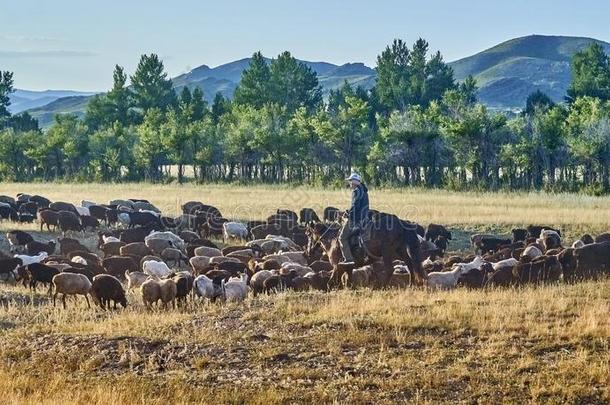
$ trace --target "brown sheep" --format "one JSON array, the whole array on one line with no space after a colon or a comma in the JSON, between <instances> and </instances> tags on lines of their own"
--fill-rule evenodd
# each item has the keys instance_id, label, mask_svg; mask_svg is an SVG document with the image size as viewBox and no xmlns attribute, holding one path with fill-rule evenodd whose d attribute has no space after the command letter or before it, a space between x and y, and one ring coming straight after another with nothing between
<instances>
[{"instance_id":1,"label":"brown sheep","mask_svg":"<svg viewBox=\"0 0 610 405\"><path fill-rule=\"evenodd\" d=\"M37 215L40 223L40 231L43 232L43 226L47 225L46 226L48 231L51 232L51 226L53 226L53 231L55 231L59 224L59 217L58 212L49 209L45 209L39 211Z\"/></svg>"},{"instance_id":2,"label":"brown sheep","mask_svg":"<svg viewBox=\"0 0 610 405\"><path fill-rule=\"evenodd\" d=\"M447 240L451 240L452 238L451 232L450 232L442 225L430 223L427 228L424 237L426 241L432 241L436 240L438 236L444 236Z\"/></svg>"},{"instance_id":3,"label":"brown sheep","mask_svg":"<svg viewBox=\"0 0 610 405\"><path fill-rule=\"evenodd\" d=\"M133 242L121 247L120 252L121 256L132 255L136 256L143 257L152 253L146 244L142 242Z\"/></svg>"},{"instance_id":4,"label":"brown sheep","mask_svg":"<svg viewBox=\"0 0 610 405\"><path fill-rule=\"evenodd\" d=\"M112 256L116 256L120 255L120 248L126 245L124 242L119 241L117 242L108 242L104 243L101 247L101 251L103 252L104 257Z\"/></svg>"}]
</instances>

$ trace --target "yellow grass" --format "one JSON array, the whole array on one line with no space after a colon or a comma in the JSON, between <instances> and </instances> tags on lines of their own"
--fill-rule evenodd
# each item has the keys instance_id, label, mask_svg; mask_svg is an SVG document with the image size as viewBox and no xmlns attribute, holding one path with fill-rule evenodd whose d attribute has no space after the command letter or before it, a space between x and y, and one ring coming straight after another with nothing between
<instances>
[{"instance_id":1,"label":"yellow grass","mask_svg":"<svg viewBox=\"0 0 610 405\"><path fill-rule=\"evenodd\" d=\"M0 284L0 397L3 403L257 403L331 402L348 403L385 403L408 402L435 403L477 402L490 403L609 403L610 393L610 280L577 284L488 291L427 292L417 289L394 291L337 291L330 293L288 293L250 298L243 304L213 305L190 301L184 309L146 311L137 293L129 293L127 310L104 312L87 308L83 298L68 299L68 309L54 308L43 293L31 294L21 286ZM569 195L525 194L482 194L416 190L371 190L371 206L418 221L448 224L455 230L507 230L514 226L538 223L560 226L572 234L610 230L610 199ZM183 201L200 200L219 207L225 216L243 219L261 219L280 207L295 209L307 206L318 208L328 205L343 207L349 205L349 191L282 187L178 186L129 185L1 184L0 194L38 193L55 200L77 202L83 199L103 202L115 198L139 197L149 199L166 212L176 215ZM468 232L458 232L460 238L467 240Z\"/></svg>"}]
</instances>

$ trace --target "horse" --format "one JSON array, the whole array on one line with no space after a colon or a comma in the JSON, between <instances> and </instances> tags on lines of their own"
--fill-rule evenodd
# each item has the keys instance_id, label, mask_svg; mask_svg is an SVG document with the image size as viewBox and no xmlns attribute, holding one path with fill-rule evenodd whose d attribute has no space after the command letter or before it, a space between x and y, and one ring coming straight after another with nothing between
<instances>
[{"instance_id":1,"label":"horse","mask_svg":"<svg viewBox=\"0 0 610 405\"><path fill-rule=\"evenodd\" d=\"M326 253L333 268L333 274L329 283L329 287L336 285L343 272L350 271L355 267L360 267L366 264L376 262L381 259L383 266L376 276L379 286L383 287L387 286L393 273L393 263L395 259L402 260L413 272L416 283L421 284L427 279L427 275L422 266L420 244L417 233L417 224L402 220L392 214L380 213L373 216L362 232L362 247L354 247L353 251L355 262L353 267L340 262L342 256L338 236L340 228L334 224L329 225L321 223L309 224L306 231L308 237L307 256L314 256L316 251L321 249Z\"/></svg>"}]
</instances>

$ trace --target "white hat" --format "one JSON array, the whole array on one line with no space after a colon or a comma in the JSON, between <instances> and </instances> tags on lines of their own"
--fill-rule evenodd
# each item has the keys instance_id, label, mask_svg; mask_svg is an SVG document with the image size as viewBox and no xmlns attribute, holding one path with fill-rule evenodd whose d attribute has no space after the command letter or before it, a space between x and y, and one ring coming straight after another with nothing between
<instances>
[{"instance_id":1,"label":"white hat","mask_svg":"<svg viewBox=\"0 0 610 405\"><path fill-rule=\"evenodd\" d=\"M346 181L353 181L362 182L361 176L360 175L356 173L352 173L347 179L346 177Z\"/></svg>"}]
</instances>

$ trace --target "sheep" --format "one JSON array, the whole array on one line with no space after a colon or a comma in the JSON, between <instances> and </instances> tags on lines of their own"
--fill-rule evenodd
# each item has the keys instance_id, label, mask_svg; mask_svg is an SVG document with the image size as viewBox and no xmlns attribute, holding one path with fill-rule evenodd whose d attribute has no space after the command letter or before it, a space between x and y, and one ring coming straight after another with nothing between
<instances>
[{"instance_id":1,"label":"sheep","mask_svg":"<svg viewBox=\"0 0 610 405\"><path fill-rule=\"evenodd\" d=\"M222 253L220 249L207 247L208 246L201 246L194 249L195 256L202 256L213 257L222 256Z\"/></svg>"},{"instance_id":2,"label":"sheep","mask_svg":"<svg viewBox=\"0 0 610 405\"><path fill-rule=\"evenodd\" d=\"M545 251L548 250L560 247L561 245L561 239L560 235L556 230L548 229L542 229L540 233L540 237L544 246Z\"/></svg>"},{"instance_id":3,"label":"sheep","mask_svg":"<svg viewBox=\"0 0 610 405\"><path fill-rule=\"evenodd\" d=\"M101 237L104 244L106 243L115 242L120 242L120 240L119 238L115 236L102 234Z\"/></svg>"},{"instance_id":4,"label":"sheep","mask_svg":"<svg viewBox=\"0 0 610 405\"><path fill-rule=\"evenodd\" d=\"M585 244L581 239L577 240L572 244L571 248L575 249L584 247L585 245Z\"/></svg>"},{"instance_id":5,"label":"sheep","mask_svg":"<svg viewBox=\"0 0 610 405\"><path fill-rule=\"evenodd\" d=\"M149 239L165 239L171 241L173 246L184 251L185 247L185 241L181 238L172 232L167 231L163 232L159 231L151 231L144 239L145 243Z\"/></svg>"},{"instance_id":6,"label":"sheep","mask_svg":"<svg viewBox=\"0 0 610 405\"><path fill-rule=\"evenodd\" d=\"M49 284L48 295L50 295L53 287L52 278L56 275L60 273L59 270L41 263L32 263L32 264L21 266L16 269L17 274L16 281L22 280L24 287L29 284L29 288L35 292L36 290L37 283Z\"/></svg>"},{"instance_id":7,"label":"sheep","mask_svg":"<svg viewBox=\"0 0 610 405\"><path fill-rule=\"evenodd\" d=\"M138 271L130 272L126 270L124 274L127 281L127 289L129 290L139 288L145 280L146 281L149 277L149 275L143 272Z\"/></svg>"},{"instance_id":8,"label":"sheep","mask_svg":"<svg viewBox=\"0 0 610 405\"><path fill-rule=\"evenodd\" d=\"M424 237L426 241L432 241L436 240L438 236L442 236L451 241L452 237L451 233L442 225L430 223L427 228Z\"/></svg>"},{"instance_id":9,"label":"sheep","mask_svg":"<svg viewBox=\"0 0 610 405\"><path fill-rule=\"evenodd\" d=\"M411 284L411 273L409 268L405 265L395 265L393 273L390 279L389 285L396 288L408 288Z\"/></svg>"},{"instance_id":10,"label":"sheep","mask_svg":"<svg viewBox=\"0 0 610 405\"><path fill-rule=\"evenodd\" d=\"M285 271L294 272L299 276L303 276L308 273L312 271L312 267L302 265L298 263L290 262L291 263L286 263L282 264L281 269L281 271Z\"/></svg>"},{"instance_id":11,"label":"sheep","mask_svg":"<svg viewBox=\"0 0 610 405\"><path fill-rule=\"evenodd\" d=\"M168 247L164 249L161 253L161 258L168 263L171 261L173 261L175 265L180 266L181 262L184 261L186 265L188 258L184 253L178 249Z\"/></svg>"},{"instance_id":12,"label":"sheep","mask_svg":"<svg viewBox=\"0 0 610 405\"><path fill-rule=\"evenodd\" d=\"M263 257L263 260L273 260L277 261L280 265L287 262L291 262L291 260L289 257L282 254L274 254L270 255L267 255Z\"/></svg>"},{"instance_id":13,"label":"sheep","mask_svg":"<svg viewBox=\"0 0 610 405\"><path fill-rule=\"evenodd\" d=\"M477 269L480 268L484 261L482 257L480 256L476 256L471 262L467 263L459 263L453 264L452 268L462 268L463 272L469 271L469 270L477 268Z\"/></svg>"},{"instance_id":14,"label":"sheep","mask_svg":"<svg viewBox=\"0 0 610 405\"><path fill-rule=\"evenodd\" d=\"M13 230L8 232L7 232L6 236L9 243L11 247L9 252L18 251L23 251L23 248L29 243L34 241L33 237L28 233L23 231L17 230Z\"/></svg>"},{"instance_id":15,"label":"sheep","mask_svg":"<svg viewBox=\"0 0 610 405\"><path fill-rule=\"evenodd\" d=\"M269 270L261 270L252 275L250 282L250 286L252 290L254 296L264 291L264 284L265 280L273 276L275 274Z\"/></svg>"},{"instance_id":16,"label":"sheep","mask_svg":"<svg viewBox=\"0 0 610 405\"><path fill-rule=\"evenodd\" d=\"M307 259L304 252L302 251L297 251L293 252L281 252L281 256L287 257L292 263L297 263L301 265L305 266L308 264Z\"/></svg>"},{"instance_id":17,"label":"sheep","mask_svg":"<svg viewBox=\"0 0 610 405\"><path fill-rule=\"evenodd\" d=\"M125 227L130 227L131 223L131 218L128 212L122 212L117 215L118 222Z\"/></svg>"},{"instance_id":18,"label":"sheep","mask_svg":"<svg viewBox=\"0 0 610 405\"><path fill-rule=\"evenodd\" d=\"M133 242L121 247L120 250L120 254L123 256L132 255L142 257L151 254L150 249L142 242Z\"/></svg>"},{"instance_id":19,"label":"sheep","mask_svg":"<svg viewBox=\"0 0 610 405\"><path fill-rule=\"evenodd\" d=\"M75 212L63 210L58 212L58 221L59 227L65 237L66 232L71 231L77 232L81 231L85 232L83 226L79 216Z\"/></svg>"},{"instance_id":20,"label":"sheep","mask_svg":"<svg viewBox=\"0 0 610 405\"><path fill-rule=\"evenodd\" d=\"M43 260L48 256L47 252L41 252L37 255L31 255L33 256L25 255L17 255L19 254L14 255L14 258L17 258L21 260L23 265L26 265L34 263L39 263Z\"/></svg>"},{"instance_id":21,"label":"sheep","mask_svg":"<svg viewBox=\"0 0 610 405\"><path fill-rule=\"evenodd\" d=\"M102 259L102 266L107 274L113 275L118 278L121 278L125 271L138 271L139 267L138 262L131 257L113 256Z\"/></svg>"},{"instance_id":22,"label":"sheep","mask_svg":"<svg viewBox=\"0 0 610 405\"><path fill-rule=\"evenodd\" d=\"M161 212L158 208L151 204L151 203L143 201L138 201L133 203L132 208L135 210L143 212L144 211L152 212L156 214L160 214Z\"/></svg>"},{"instance_id":23,"label":"sheep","mask_svg":"<svg viewBox=\"0 0 610 405\"><path fill-rule=\"evenodd\" d=\"M111 200L108 205L121 206L126 206L133 209L133 207L134 203L132 201L119 199L114 199L116 200Z\"/></svg>"},{"instance_id":24,"label":"sheep","mask_svg":"<svg viewBox=\"0 0 610 405\"><path fill-rule=\"evenodd\" d=\"M171 269L168 267L166 263L150 260L143 263L143 272L149 275L154 276L160 278L164 278L168 276L172 273Z\"/></svg>"},{"instance_id":25,"label":"sheep","mask_svg":"<svg viewBox=\"0 0 610 405\"><path fill-rule=\"evenodd\" d=\"M454 266L451 271L443 272L433 272L428 274L427 287L430 289L443 289L447 290L455 288L457 284L458 280L461 275L467 271L465 266Z\"/></svg>"},{"instance_id":26,"label":"sheep","mask_svg":"<svg viewBox=\"0 0 610 405\"><path fill-rule=\"evenodd\" d=\"M129 217L129 222L128 227L132 228L136 226L145 226L149 224L153 224L156 226L161 227L161 219L159 214L152 212L128 212L127 214Z\"/></svg>"},{"instance_id":27,"label":"sheep","mask_svg":"<svg viewBox=\"0 0 610 405\"><path fill-rule=\"evenodd\" d=\"M186 272L181 272L174 275L171 279L175 282L177 291L176 296L176 300L179 302L185 302L188 295L192 290L193 286L193 278L191 274Z\"/></svg>"},{"instance_id":28,"label":"sheep","mask_svg":"<svg viewBox=\"0 0 610 405\"><path fill-rule=\"evenodd\" d=\"M121 247L127 245L123 242L116 240L118 241L110 241L103 244L100 248L104 255L104 257L112 256L116 256L120 255L120 251Z\"/></svg>"},{"instance_id":29,"label":"sheep","mask_svg":"<svg viewBox=\"0 0 610 405\"><path fill-rule=\"evenodd\" d=\"M90 280L85 275L72 273L62 273L55 275L52 279L52 281L55 291L53 295L53 305L56 306L56 298L58 294L62 293L62 302L64 310L66 307L65 299L67 295L84 295L86 299L88 307L91 308L90 303L87 296L91 290L92 284Z\"/></svg>"},{"instance_id":30,"label":"sheep","mask_svg":"<svg viewBox=\"0 0 610 405\"><path fill-rule=\"evenodd\" d=\"M494 271L497 271L502 268L507 267L511 267L511 268L519 263L519 261L513 258L509 258L492 264Z\"/></svg>"},{"instance_id":31,"label":"sheep","mask_svg":"<svg viewBox=\"0 0 610 405\"><path fill-rule=\"evenodd\" d=\"M168 302L172 302L172 306L175 307L175 300L177 293L177 286L173 279L161 280L150 278L141 285L140 289L144 304L149 307L160 300L165 308Z\"/></svg>"},{"instance_id":32,"label":"sheep","mask_svg":"<svg viewBox=\"0 0 610 405\"><path fill-rule=\"evenodd\" d=\"M93 230L97 229L100 225L99 221L95 218L93 216L87 215L82 215L80 216L82 227L83 227L83 231L87 229L87 228L91 228Z\"/></svg>"},{"instance_id":33,"label":"sheep","mask_svg":"<svg viewBox=\"0 0 610 405\"><path fill-rule=\"evenodd\" d=\"M248 286L247 284L248 278L247 274L242 274L240 278L234 277L230 278L228 282L222 280L221 287L223 295L225 301L243 301L247 296L248 290Z\"/></svg>"},{"instance_id":34,"label":"sheep","mask_svg":"<svg viewBox=\"0 0 610 405\"><path fill-rule=\"evenodd\" d=\"M522 258L527 257L531 260L543 255L542 251L535 246L527 246L520 256Z\"/></svg>"},{"instance_id":35,"label":"sheep","mask_svg":"<svg viewBox=\"0 0 610 405\"><path fill-rule=\"evenodd\" d=\"M200 297L210 299L208 300L213 300L217 297L222 294L220 287L214 284L213 280L205 275L200 275L194 279L193 284L193 289L196 295Z\"/></svg>"},{"instance_id":36,"label":"sheep","mask_svg":"<svg viewBox=\"0 0 610 405\"><path fill-rule=\"evenodd\" d=\"M118 279L110 275L104 274L94 276L90 293L94 302L104 310L110 306L111 299L115 310L118 302L124 308L128 307L124 289Z\"/></svg>"},{"instance_id":37,"label":"sheep","mask_svg":"<svg viewBox=\"0 0 610 405\"><path fill-rule=\"evenodd\" d=\"M90 201L85 200L81 200L81 206L83 207L90 208L92 206L99 205L95 203Z\"/></svg>"},{"instance_id":38,"label":"sheep","mask_svg":"<svg viewBox=\"0 0 610 405\"><path fill-rule=\"evenodd\" d=\"M75 208L79 216L90 216L90 212L88 207L79 206L75 207Z\"/></svg>"},{"instance_id":39,"label":"sheep","mask_svg":"<svg viewBox=\"0 0 610 405\"><path fill-rule=\"evenodd\" d=\"M179 233L179 237L186 243L192 242L191 241L199 238L199 235L195 232L188 230L183 230Z\"/></svg>"},{"instance_id":40,"label":"sheep","mask_svg":"<svg viewBox=\"0 0 610 405\"><path fill-rule=\"evenodd\" d=\"M225 242L234 239L247 240L249 233L246 225L242 223L238 222L225 222L223 225L223 239Z\"/></svg>"},{"instance_id":41,"label":"sheep","mask_svg":"<svg viewBox=\"0 0 610 405\"><path fill-rule=\"evenodd\" d=\"M56 245L56 241L49 241L48 243L44 243L36 241L33 241L26 244L26 253L32 256L36 255L43 251L47 253L48 255L52 255L55 251Z\"/></svg>"},{"instance_id":42,"label":"sheep","mask_svg":"<svg viewBox=\"0 0 610 405\"><path fill-rule=\"evenodd\" d=\"M210 258L206 256L195 256L189 259L189 263L193 270L194 274L201 274L207 270L210 264Z\"/></svg>"},{"instance_id":43,"label":"sheep","mask_svg":"<svg viewBox=\"0 0 610 405\"><path fill-rule=\"evenodd\" d=\"M11 275L16 281L16 269L23 264L22 260L18 258L9 258L7 259L0 259L0 275L6 275L7 281Z\"/></svg>"},{"instance_id":44,"label":"sheep","mask_svg":"<svg viewBox=\"0 0 610 405\"><path fill-rule=\"evenodd\" d=\"M370 265L354 269L350 272L343 273L341 279L342 283L345 288L360 288L369 287L371 283L373 276L373 267Z\"/></svg>"},{"instance_id":45,"label":"sheep","mask_svg":"<svg viewBox=\"0 0 610 405\"><path fill-rule=\"evenodd\" d=\"M172 241L166 239L158 238L145 238L145 244L153 253L157 254L161 254L165 248L174 248Z\"/></svg>"},{"instance_id":46,"label":"sheep","mask_svg":"<svg viewBox=\"0 0 610 405\"><path fill-rule=\"evenodd\" d=\"M233 257L216 256L211 258L210 257L209 263L212 264L219 264L223 262L229 262L240 263L242 262L238 259Z\"/></svg>"},{"instance_id":47,"label":"sheep","mask_svg":"<svg viewBox=\"0 0 610 405\"><path fill-rule=\"evenodd\" d=\"M72 258L71 261L75 263L81 264L86 266L88 264L87 261L87 260L80 256L76 256Z\"/></svg>"},{"instance_id":48,"label":"sheep","mask_svg":"<svg viewBox=\"0 0 610 405\"><path fill-rule=\"evenodd\" d=\"M473 247L477 247L481 242L483 238L492 238L495 236L491 234L473 234L475 235L471 235L470 239L472 248Z\"/></svg>"}]
</instances>

